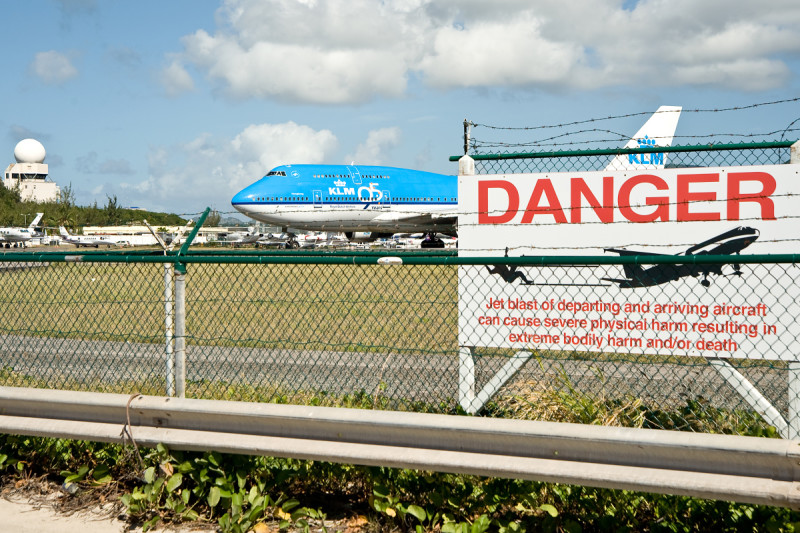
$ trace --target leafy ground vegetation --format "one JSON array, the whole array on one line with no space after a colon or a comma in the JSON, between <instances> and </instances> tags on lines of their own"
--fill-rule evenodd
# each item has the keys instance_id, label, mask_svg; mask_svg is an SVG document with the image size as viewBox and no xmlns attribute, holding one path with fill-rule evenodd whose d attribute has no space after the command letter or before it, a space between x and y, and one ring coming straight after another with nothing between
<instances>
[{"instance_id":1,"label":"leafy ground vegetation","mask_svg":"<svg viewBox=\"0 0 800 533\"><path fill-rule=\"evenodd\" d=\"M6 435L0 435L0 468L3 473L4 493L25 491L48 492L63 512L105 502L109 513L123 514L146 530L157 526L188 522L214 524L221 532L308 531L382 532L387 531L485 532L616 532L625 531L670 532L742 531L800 532L800 513L782 508L527 481L262 457L174 451L163 446L140 451L133 446ZM775 435L752 418L709 409L694 401L673 413L649 410L636 401L591 400L575 394L533 392L522 387L491 406L489 414L519 417L647 427L650 418L662 425L673 419L701 430L708 419L715 418L711 427L741 434Z\"/></svg>"}]
</instances>

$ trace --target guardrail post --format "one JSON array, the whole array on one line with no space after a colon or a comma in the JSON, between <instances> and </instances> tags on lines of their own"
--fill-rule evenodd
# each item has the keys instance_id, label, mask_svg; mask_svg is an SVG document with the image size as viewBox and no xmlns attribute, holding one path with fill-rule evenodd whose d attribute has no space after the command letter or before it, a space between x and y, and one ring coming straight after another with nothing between
<instances>
[{"instance_id":1,"label":"guardrail post","mask_svg":"<svg viewBox=\"0 0 800 533\"><path fill-rule=\"evenodd\" d=\"M186 356L185 343L186 325L185 320L186 316L185 295L185 272L176 268L175 271L175 343L175 366L174 370L175 374L176 393L178 397L185 398L186 366Z\"/></svg>"}]
</instances>

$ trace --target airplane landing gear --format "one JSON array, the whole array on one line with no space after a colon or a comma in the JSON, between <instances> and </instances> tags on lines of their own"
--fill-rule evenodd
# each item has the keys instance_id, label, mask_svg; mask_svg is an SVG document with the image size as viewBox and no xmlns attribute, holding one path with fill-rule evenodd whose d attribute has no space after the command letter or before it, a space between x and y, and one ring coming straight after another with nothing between
<instances>
[{"instance_id":1,"label":"airplane landing gear","mask_svg":"<svg viewBox=\"0 0 800 533\"><path fill-rule=\"evenodd\" d=\"M437 237L435 233L427 233L424 238L420 244L420 248L446 248L443 240Z\"/></svg>"}]
</instances>

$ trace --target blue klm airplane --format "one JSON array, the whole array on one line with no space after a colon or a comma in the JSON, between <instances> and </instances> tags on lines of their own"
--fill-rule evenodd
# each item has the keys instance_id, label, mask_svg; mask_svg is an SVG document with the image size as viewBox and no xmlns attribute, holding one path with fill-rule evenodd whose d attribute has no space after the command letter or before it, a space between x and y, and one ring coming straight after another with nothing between
<instances>
[{"instance_id":1,"label":"blue klm airplane","mask_svg":"<svg viewBox=\"0 0 800 533\"><path fill-rule=\"evenodd\" d=\"M301 164L276 166L262 178L236 194L232 200L232 206L249 217L275 226L315 231L343 232L351 239L354 232L372 232L372 237L404 232L446 233L455 235L457 216L457 176L384 166L318 165ZM662 106L643 126L625 147L645 145L670 146L682 108ZM664 154L648 154L659 158L649 161L625 155L614 157L607 170L664 168Z\"/></svg>"}]
</instances>

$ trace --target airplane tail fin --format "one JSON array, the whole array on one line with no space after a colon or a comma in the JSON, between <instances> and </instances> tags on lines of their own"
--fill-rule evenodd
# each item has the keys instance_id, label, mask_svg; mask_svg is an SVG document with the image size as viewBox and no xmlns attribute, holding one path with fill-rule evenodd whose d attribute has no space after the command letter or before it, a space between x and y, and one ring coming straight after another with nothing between
<instances>
[{"instance_id":1,"label":"airplane tail fin","mask_svg":"<svg viewBox=\"0 0 800 533\"><path fill-rule=\"evenodd\" d=\"M625 146L624 148L640 148L663 146L671 146L672 141L682 109L680 106L661 106ZM609 171L618 170L646 170L663 169L666 163L667 154L653 152L641 154L622 154L615 157L605 169Z\"/></svg>"},{"instance_id":2,"label":"airplane tail fin","mask_svg":"<svg viewBox=\"0 0 800 533\"><path fill-rule=\"evenodd\" d=\"M64 238L70 238L71 236L64 226L59 226L59 231L60 235Z\"/></svg>"},{"instance_id":3,"label":"airplane tail fin","mask_svg":"<svg viewBox=\"0 0 800 533\"><path fill-rule=\"evenodd\" d=\"M32 231L35 226L40 222L43 216L43 212L42 214L41 212L36 214L36 216L33 220L28 227L28 229Z\"/></svg>"}]
</instances>

